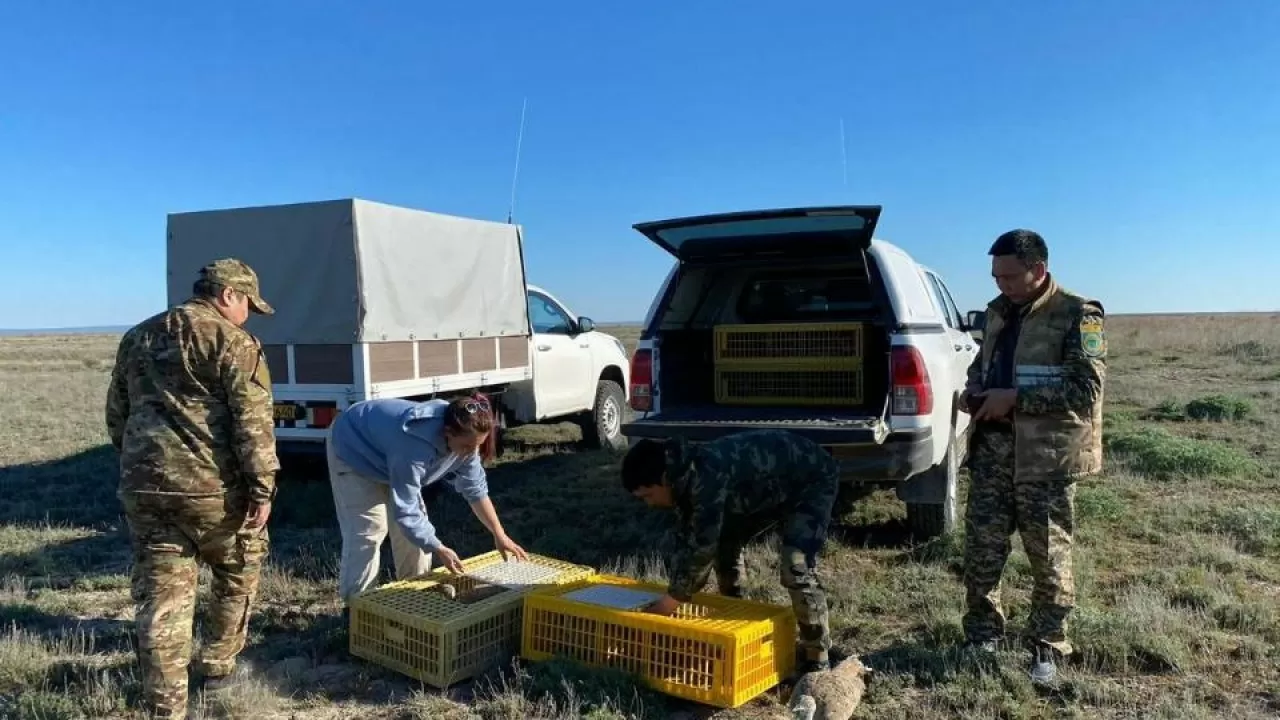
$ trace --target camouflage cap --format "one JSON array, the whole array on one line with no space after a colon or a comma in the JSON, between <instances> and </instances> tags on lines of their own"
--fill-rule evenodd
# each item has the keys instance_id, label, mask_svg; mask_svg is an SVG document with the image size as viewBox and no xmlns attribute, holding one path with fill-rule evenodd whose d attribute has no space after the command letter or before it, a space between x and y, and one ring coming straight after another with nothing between
<instances>
[{"instance_id":1,"label":"camouflage cap","mask_svg":"<svg viewBox=\"0 0 1280 720\"><path fill-rule=\"evenodd\" d=\"M257 313L271 315L275 310L261 297L258 278L252 268L242 261L234 258L224 258L215 261L201 268L200 273L202 279L237 290L247 295L252 309Z\"/></svg>"}]
</instances>

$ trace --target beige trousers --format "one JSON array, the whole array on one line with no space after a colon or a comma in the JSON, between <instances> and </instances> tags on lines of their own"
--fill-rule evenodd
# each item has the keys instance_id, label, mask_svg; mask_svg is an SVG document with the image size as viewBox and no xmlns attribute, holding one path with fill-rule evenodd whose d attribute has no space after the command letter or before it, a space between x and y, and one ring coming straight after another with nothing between
<instances>
[{"instance_id":1,"label":"beige trousers","mask_svg":"<svg viewBox=\"0 0 1280 720\"><path fill-rule=\"evenodd\" d=\"M334 454L331 443L325 442L330 479L342 541L341 563L339 577L339 593L345 606L357 595L373 586L380 570L379 548L389 534L397 580L428 573L432 564L432 555L420 549L406 536L395 522L389 486L358 473Z\"/></svg>"}]
</instances>

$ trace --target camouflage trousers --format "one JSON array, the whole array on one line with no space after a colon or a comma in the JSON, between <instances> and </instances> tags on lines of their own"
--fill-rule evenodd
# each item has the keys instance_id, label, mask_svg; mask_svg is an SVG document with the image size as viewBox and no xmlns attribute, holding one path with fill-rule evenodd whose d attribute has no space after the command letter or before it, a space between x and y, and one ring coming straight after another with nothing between
<instances>
[{"instance_id":1,"label":"camouflage trousers","mask_svg":"<svg viewBox=\"0 0 1280 720\"><path fill-rule=\"evenodd\" d=\"M726 528L722 535L717 554L715 569L720 594L732 597L743 597L742 580L745 573L744 546L753 539L775 528L780 530L781 539L779 557L780 582L789 594L798 625L798 647L807 662L828 662L831 643L826 593L816 574L817 557L825 543L835 497L834 493L801 500L779 521L760 520L744 522L740 527Z\"/></svg>"},{"instance_id":2,"label":"camouflage trousers","mask_svg":"<svg viewBox=\"0 0 1280 720\"><path fill-rule=\"evenodd\" d=\"M981 642L1003 636L1006 618L1000 603L1001 578L1011 550L1011 535L1017 529L1029 560L1034 582L1026 634L1032 647L1047 647L1065 655L1073 651L1066 636L1067 618L1074 606L1075 596L1071 559L1074 524L1074 483L1064 478L1024 477L1014 472L1014 442L1012 433L986 431L975 436L969 465L971 478L966 517L966 536L964 554L964 577L967 611L963 619L965 634L970 641Z\"/></svg>"},{"instance_id":3,"label":"camouflage trousers","mask_svg":"<svg viewBox=\"0 0 1280 720\"><path fill-rule=\"evenodd\" d=\"M248 504L245 498L232 496L182 496L124 493L120 496L127 515L133 549L132 595L135 606L143 701L157 717L186 717L188 697L188 668L192 656L194 611L200 561L212 570L211 594L205 636L195 671L211 678L229 675L235 670L237 657L245 645L250 610L257 593L261 568L269 546L266 527L256 531L243 530Z\"/></svg>"}]
</instances>

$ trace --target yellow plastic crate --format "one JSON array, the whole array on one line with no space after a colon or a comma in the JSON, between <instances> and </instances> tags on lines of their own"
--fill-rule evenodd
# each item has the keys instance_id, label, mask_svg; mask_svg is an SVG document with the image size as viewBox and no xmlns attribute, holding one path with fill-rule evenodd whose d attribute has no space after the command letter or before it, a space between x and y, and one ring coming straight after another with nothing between
<instances>
[{"instance_id":1,"label":"yellow plastic crate","mask_svg":"<svg viewBox=\"0 0 1280 720\"><path fill-rule=\"evenodd\" d=\"M513 588L463 575L454 575L443 567L421 576L389 583L362 593L351 601L349 649L353 655L439 688L473 677L519 652L524 596L537 588L592 577L595 569L530 554L529 563L549 571L531 583L516 575L506 579ZM463 560L464 573L488 573L502 581L503 558L496 551ZM441 589L452 585L456 594L451 600ZM523 564L510 567L529 568ZM537 576L543 573L522 573Z\"/></svg>"},{"instance_id":2,"label":"yellow plastic crate","mask_svg":"<svg viewBox=\"0 0 1280 720\"><path fill-rule=\"evenodd\" d=\"M720 325L714 328L715 358L716 365L791 367L825 367L829 361L861 363L864 352L864 322L844 322L840 323L795 323Z\"/></svg>"},{"instance_id":3,"label":"yellow plastic crate","mask_svg":"<svg viewBox=\"0 0 1280 720\"><path fill-rule=\"evenodd\" d=\"M735 405L832 406L860 405L864 398L863 323L732 325L715 327L715 397L717 403Z\"/></svg>"},{"instance_id":4,"label":"yellow plastic crate","mask_svg":"<svg viewBox=\"0 0 1280 720\"><path fill-rule=\"evenodd\" d=\"M618 668L641 677L652 688L672 696L723 708L739 707L773 687L794 670L796 626L791 608L708 594L697 594L670 618L571 599L565 596L583 590L642 590L662 595L667 586L600 574L590 579L534 591L526 595L521 653L524 658L535 661L563 657L590 666Z\"/></svg>"}]
</instances>

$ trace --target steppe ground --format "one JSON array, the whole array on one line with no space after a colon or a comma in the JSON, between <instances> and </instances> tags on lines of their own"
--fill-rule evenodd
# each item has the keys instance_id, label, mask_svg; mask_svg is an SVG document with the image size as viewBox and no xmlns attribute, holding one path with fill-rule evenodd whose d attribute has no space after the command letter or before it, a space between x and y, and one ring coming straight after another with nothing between
<instances>
[{"instance_id":1,"label":"steppe ground","mask_svg":"<svg viewBox=\"0 0 1280 720\"><path fill-rule=\"evenodd\" d=\"M1280 315L1258 315L1116 317L1110 321L1105 474L1079 485L1076 567L1079 603L1070 632L1080 652L1056 691L1036 691L1025 676L1026 656L1010 648L993 665L973 665L957 655L962 607L959 537L918 545L904 532L902 507L889 495L874 496L843 521L822 562L822 577L831 595L831 616L838 647L863 654L878 672L857 718L1275 718L1280 708ZM0 716L21 718L132 717L137 690L128 581L130 553L117 500L113 452L106 448L101 409L115 338L110 336L0 338L0 543ZM772 692L740 711L715 713L637 688L624 679L559 665L513 663L479 682L442 693L344 655L346 637L334 597L338 536L326 482L312 471L286 477L271 525L274 546L245 654L251 678L223 696L193 698L196 717L321 718L768 717L778 697ZM617 488L615 455L578 451L564 428L533 427L518 433L526 441L490 473L495 501L511 534L533 552L654 577L662 573L652 562L670 543L665 520L638 507ZM431 515L463 556L488 551L483 532L459 500L447 493L431 498ZM1024 621L1030 581L1028 562L1016 544L1003 591L1016 629ZM750 550L750 594L756 599L785 602L767 546ZM614 329L634 343L634 330Z\"/></svg>"}]
</instances>

